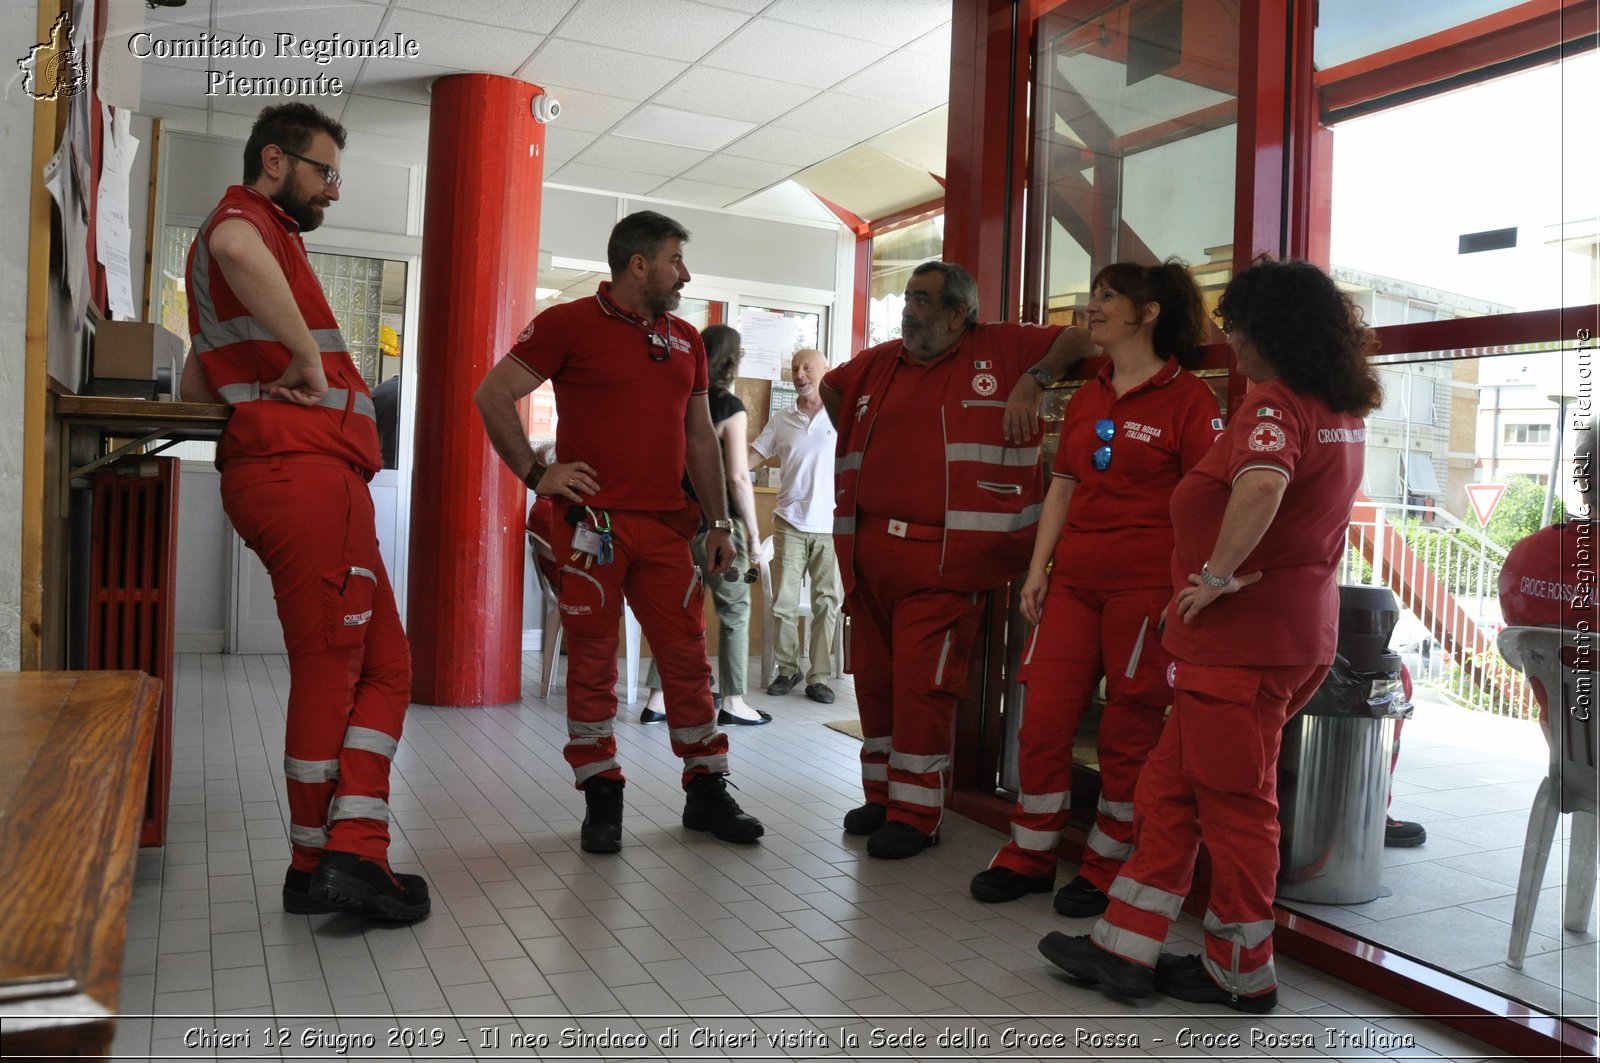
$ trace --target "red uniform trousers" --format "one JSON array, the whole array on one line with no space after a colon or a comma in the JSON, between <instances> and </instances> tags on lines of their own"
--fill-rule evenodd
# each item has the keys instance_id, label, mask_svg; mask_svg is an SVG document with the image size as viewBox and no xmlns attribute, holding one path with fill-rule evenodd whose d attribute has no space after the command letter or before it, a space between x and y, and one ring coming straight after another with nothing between
<instances>
[{"instance_id":1,"label":"red uniform trousers","mask_svg":"<svg viewBox=\"0 0 1600 1063\"><path fill-rule=\"evenodd\" d=\"M290 687L285 725L285 759L293 868L313 871L324 848L357 854L387 866L390 769L410 699L411 673L410 651L378 546L371 494L363 477L348 461L315 455L295 454L269 458L227 460L221 472L222 505L239 534L261 559L270 576L289 660Z\"/></svg>"},{"instance_id":2,"label":"red uniform trousers","mask_svg":"<svg viewBox=\"0 0 1600 1063\"><path fill-rule=\"evenodd\" d=\"M1079 873L1103 891L1108 888L1132 850L1135 785L1145 761L1158 740L1172 693L1166 674L1170 657L1160 644L1159 621L1172 593L1168 586L1122 590L1076 589L1053 577L1042 617L1025 652L1021 677L1028 690L1017 746L1021 791L1012 815L1011 838L992 863L1029 877L1054 877L1059 842L1070 812L1074 736L1102 675L1106 682L1106 700L1097 736L1102 791Z\"/></svg>"},{"instance_id":3,"label":"red uniform trousers","mask_svg":"<svg viewBox=\"0 0 1600 1063\"><path fill-rule=\"evenodd\" d=\"M888 819L906 822L927 835L939 829L950 771L955 707L966 691L969 658L981 611L980 594L937 589L941 542L902 539L860 522L853 551L857 570L854 590L847 596L853 674L864 740L861 755L863 784L867 802L888 805Z\"/></svg>"},{"instance_id":4,"label":"red uniform trousers","mask_svg":"<svg viewBox=\"0 0 1600 1063\"><path fill-rule=\"evenodd\" d=\"M559 569L558 598L568 642L568 742L563 750L579 788L596 775L622 781L613 728L617 710L616 692L618 631L625 597L651 646L663 689L671 749L684 760L683 786L696 774L727 774L728 739L716 726L705 640L702 576L691 557L688 537L694 533L692 508L673 512L610 511L613 560L605 565L580 553L574 560L573 528L565 518L570 505L556 503L550 537Z\"/></svg>"},{"instance_id":5,"label":"red uniform trousers","mask_svg":"<svg viewBox=\"0 0 1600 1063\"><path fill-rule=\"evenodd\" d=\"M1204 966L1219 985L1240 996L1259 996L1277 987L1272 955L1273 909L1279 858L1277 770L1283 726L1310 698L1328 671L1328 665L1246 666L1203 666L1180 660L1176 667L1173 715L1139 778L1135 796L1136 848L1109 889L1110 905L1090 936L1097 946L1152 968L1190 887L1199 843L1204 842L1211 856L1210 901L1205 917Z\"/></svg>"}]
</instances>

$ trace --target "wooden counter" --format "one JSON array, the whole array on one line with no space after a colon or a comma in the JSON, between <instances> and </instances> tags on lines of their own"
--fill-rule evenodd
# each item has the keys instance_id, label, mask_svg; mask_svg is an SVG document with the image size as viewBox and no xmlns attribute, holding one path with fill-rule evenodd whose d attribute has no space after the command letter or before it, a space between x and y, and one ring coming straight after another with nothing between
<instances>
[{"instance_id":1,"label":"wooden counter","mask_svg":"<svg viewBox=\"0 0 1600 1063\"><path fill-rule=\"evenodd\" d=\"M0 1035L5 1057L103 1055L109 1052L120 979L127 918L161 684L139 672L27 672L0 675L0 939Z\"/></svg>"}]
</instances>

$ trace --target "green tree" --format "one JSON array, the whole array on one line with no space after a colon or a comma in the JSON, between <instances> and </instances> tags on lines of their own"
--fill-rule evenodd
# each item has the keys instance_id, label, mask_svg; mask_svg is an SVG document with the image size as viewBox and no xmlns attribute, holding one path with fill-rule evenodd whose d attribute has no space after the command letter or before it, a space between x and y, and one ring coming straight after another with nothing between
<instances>
[{"instance_id":1,"label":"green tree","mask_svg":"<svg viewBox=\"0 0 1600 1063\"><path fill-rule=\"evenodd\" d=\"M1486 531L1487 537L1496 544L1508 549L1522 539L1540 529L1546 488L1533 478L1522 475L1513 475L1507 478L1507 488L1492 516ZM1564 506L1559 496L1554 501L1552 521L1558 523L1565 519ZM1482 529L1475 512L1469 507L1465 523L1470 527Z\"/></svg>"}]
</instances>

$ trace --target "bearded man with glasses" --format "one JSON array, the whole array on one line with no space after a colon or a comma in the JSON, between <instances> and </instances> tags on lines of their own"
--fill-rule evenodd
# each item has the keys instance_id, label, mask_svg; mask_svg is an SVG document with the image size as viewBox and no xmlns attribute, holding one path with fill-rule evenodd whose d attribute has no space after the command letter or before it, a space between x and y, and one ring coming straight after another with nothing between
<instances>
[{"instance_id":1,"label":"bearded man with glasses","mask_svg":"<svg viewBox=\"0 0 1600 1063\"><path fill-rule=\"evenodd\" d=\"M490 441L507 465L534 491L555 503L551 542L558 565L558 595L569 646L567 711L569 738L563 753L587 802L579 843L585 852L619 852L625 780L616 756L615 735L618 630L625 596L651 645L661 682L672 751L683 759L684 826L732 842L755 842L764 826L742 810L726 786L728 738L717 728L706 647L701 574L689 551L703 512L710 525L705 541L706 574L716 576L727 570L735 557L721 452L709 409L707 356L697 329L672 313L690 276L682 253L689 234L679 223L654 211L639 211L616 223L607 245L611 277L592 297L554 306L535 317L481 383L475 398ZM549 379L560 407L553 464L538 463L516 404ZM686 468L700 503L691 503L680 484ZM621 431L617 411L626 411L627 429Z\"/></svg>"},{"instance_id":2,"label":"bearded man with glasses","mask_svg":"<svg viewBox=\"0 0 1600 1063\"><path fill-rule=\"evenodd\" d=\"M395 874L389 867L389 776L411 694L411 656L377 542L373 504L367 483L383 467L374 405L307 256L301 234L320 227L327 207L340 198L339 158L347 138L341 125L309 104L291 103L262 110L244 149L243 183L231 187L199 228L186 269L192 351L182 374L181 395L186 401L225 402L234 408L217 450L223 506L242 539L259 555L271 579L291 669L284 743L292 857L281 894L286 912L307 915L346 909L385 920L414 921L430 913L429 889L418 875Z\"/></svg>"}]
</instances>

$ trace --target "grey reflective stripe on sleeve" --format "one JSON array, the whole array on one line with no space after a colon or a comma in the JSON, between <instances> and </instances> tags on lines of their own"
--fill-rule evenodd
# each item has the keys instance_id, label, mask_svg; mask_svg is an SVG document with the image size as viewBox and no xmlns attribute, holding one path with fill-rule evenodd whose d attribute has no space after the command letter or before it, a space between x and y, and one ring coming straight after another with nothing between
<instances>
[{"instance_id":1,"label":"grey reflective stripe on sleeve","mask_svg":"<svg viewBox=\"0 0 1600 1063\"><path fill-rule=\"evenodd\" d=\"M887 754L892 752L892 735L863 738L862 747L862 753Z\"/></svg>"},{"instance_id":2,"label":"grey reflective stripe on sleeve","mask_svg":"<svg viewBox=\"0 0 1600 1063\"><path fill-rule=\"evenodd\" d=\"M342 411L351 404L354 412L375 420L376 416L375 407L369 395L359 392L355 393L352 406L350 389L330 388L316 405ZM225 403L235 406L250 402L263 400L259 382L246 382L223 385L215 389L216 393ZM266 401L284 401L270 398Z\"/></svg>"},{"instance_id":3,"label":"grey reflective stripe on sleeve","mask_svg":"<svg viewBox=\"0 0 1600 1063\"><path fill-rule=\"evenodd\" d=\"M1013 823L1011 827L1011 839L1020 848L1037 851L1050 851L1060 844L1061 831L1038 831L1026 828Z\"/></svg>"},{"instance_id":4,"label":"grey reflective stripe on sleeve","mask_svg":"<svg viewBox=\"0 0 1600 1063\"><path fill-rule=\"evenodd\" d=\"M359 726L349 726L346 731L344 741L344 749L357 749L376 754L392 761L398 746L399 739L378 730Z\"/></svg>"},{"instance_id":5,"label":"grey reflective stripe on sleeve","mask_svg":"<svg viewBox=\"0 0 1600 1063\"><path fill-rule=\"evenodd\" d=\"M862 463L864 452L858 450L846 454L835 459L834 468L835 475L848 471L858 471Z\"/></svg>"},{"instance_id":6,"label":"grey reflective stripe on sleeve","mask_svg":"<svg viewBox=\"0 0 1600 1063\"><path fill-rule=\"evenodd\" d=\"M369 796L355 795L348 795L335 798L330 807L329 816L329 823L349 819L369 819L389 821L391 817L389 806L383 799Z\"/></svg>"},{"instance_id":7,"label":"grey reflective stripe on sleeve","mask_svg":"<svg viewBox=\"0 0 1600 1063\"><path fill-rule=\"evenodd\" d=\"M669 739L674 743L681 745L699 745L711 741L717 733L717 727L714 720L700 725L669 729Z\"/></svg>"},{"instance_id":8,"label":"grey reflective stripe on sleeve","mask_svg":"<svg viewBox=\"0 0 1600 1063\"><path fill-rule=\"evenodd\" d=\"M323 828L303 826L291 823L290 828L290 839L292 844L315 848L324 848L327 840L327 831Z\"/></svg>"},{"instance_id":9,"label":"grey reflective stripe on sleeve","mask_svg":"<svg viewBox=\"0 0 1600 1063\"><path fill-rule=\"evenodd\" d=\"M1108 801L1102 795L1097 804L1097 812L1119 822L1131 823L1134 815L1134 806L1132 802L1116 802Z\"/></svg>"},{"instance_id":10,"label":"grey reflective stripe on sleeve","mask_svg":"<svg viewBox=\"0 0 1600 1063\"><path fill-rule=\"evenodd\" d=\"M833 534L838 535L854 535L856 522L855 517L835 517L833 527Z\"/></svg>"},{"instance_id":11,"label":"grey reflective stripe on sleeve","mask_svg":"<svg viewBox=\"0 0 1600 1063\"><path fill-rule=\"evenodd\" d=\"M1097 825L1092 827L1086 841L1087 848L1110 860L1126 861L1133 851L1132 842L1121 842L1106 835Z\"/></svg>"},{"instance_id":12,"label":"grey reflective stripe on sleeve","mask_svg":"<svg viewBox=\"0 0 1600 1063\"><path fill-rule=\"evenodd\" d=\"M951 757L947 754L937 754L923 755L904 753L896 751L890 753L889 764L892 768L911 773L924 774L949 770Z\"/></svg>"},{"instance_id":13,"label":"grey reflective stripe on sleeve","mask_svg":"<svg viewBox=\"0 0 1600 1063\"><path fill-rule=\"evenodd\" d=\"M1037 794L1021 793L1019 803L1023 812L1027 814L1052 814L1070 808L1070 791Z\"/></svg>"},{"instance_id":14,"label":"grey reflective stripe on sleeve","mask_svg":"<svg viewBox=\"0 0 1600 1063\"><path fill-rule=\"evenodd\" d=\"M189 302L195 306L200 327L200 334L190 338L194 353L201 351L201 337L217 326L215 307L209 293L209 274L210 258L208 246L205 239L197 239L194 244L194 268L186 278ZM199 232L203 234L208 230L216 213L216 208L201 223Z\"/></svg>"},{"instance_id":15,"label":"grey reflective stripe on sleeve","mask_svg":"<svg viewBox=\"0 0 1600 1063\"><path fill-rule=\"evenodd\" d=\"M195 352L204 352L242 342L259 342L280 343L277 337L253 317L245 315L218 322L202 321L201 331L193 340ZM333 354L348 353L348 346L339 328L308 330L320 352Z\"/></svg>"},{"instance_id":16,"label":"grey reflective stripe on sleeve","mask_svg":"<svg viewBox=\"0 0 1600 1063\"><path fill-rule=\"evenodd\" d=\"M1163 942L1111 924L1102 918L1096 922L1090 936L1093 943L1113 954L1153 968L1160 954Z\"/></svg>"},{"instance_id":17,"label":"grey reflective stripe on sleeve","mask_svg":"<svg viewBox=\"0 0 1600 1063\"><path fill-rule=\"evenodd\" d=\"M942 805L944 798L943 788L924 787L900 782L890 781L888 788L889 801L898 801L928 807L938 807Z\"/></svg>"},{"instance_id":18,"label":"grey reflective stripe on sleeve","mask_svg":"<svg viewBox=\"0 0 1600 1063\"><path fill-rule=\"evenodd\" d=\"M600 607L605 607L605 589L595 577L584 571L571 565L563 565L559 571L563 573L571 573L587 580L595 586L600 596Z\"/></svg>"},{"instance_id":19,"label":"grey reflective stripe on sleeve","mask_svg":"<svg viewBox=\"0 0 1600 1063\"><path fill-rule=\"evenodd\" d=\"M316 784L335 780L339 778L339 763L338 759L328 760L304 760L286 755L283 761L286 779L302 783Z\"/></svg>"},{"instance_id":20,"label":"grey reflective stripe on sleeve","mask_svg":"<svg viewBox=\"0 0 1600 1063\"><path fill-rule=\"evenodd\" d=\"M569 736L576 738L599 738L611 736L614 732L613 721L609 719L601 721L579 721L568 718L567 727Z\"/></svg>"},{"instance_id":21,"label":"grey reflective stripe on sleeve","mask_svg":"<svg viewBox=\"0 0 1600 1063\"><path fill-rule=\"evenodd\" d=\"M999 466L1027 467L1038 464L1041 454L1041 447L1019 447L966 443L946 444L945 453L947 462L963 461L984 463Z\"/></svg>"},{"instance_id":22,"label":"grey reflective stripe on sleeve","mask_svg":"<svg viewBox=\"0 0 1600 1063\"><path fill-rule=\"evenodd\" d=\"M977 511L951 511L946 514L946 529L958 531L1010 532L1037 525L1043 504L1033 504L1014 514Z\"/></svg>"},{"instance_id":23,"label":"grey reflective stripe on sleeve","mask_svg":"<svg viewBox=\"0 0 1600 1063\"><path fill-rule=\"evenodd\" d=\"M1153 887L1144 885L1119 875L1113 882L1108 892L1108 896L1142 910L1160 915L1170 920L1176 920L1185 897Z\"/></svg>"},{"instance_id":24,"label":"grey reflective stripe on sleeve","mask_svg":"<svg viewBox=\"0 0 1600 1063\"><path fill-rule=\"evenodd\" d=\"M577 767L574 772L576 784L581 788L587 780L604 772L619 769L616 759L608 759Z\"/></svg>"},{"instance_id":25,"label":"grey reflective stripe on sleeve","mask_svg":"<svg viewBox=\"0 0 1600 1063\"><path fill-rule=\"evenodd\" d=\"M882 763L862 763L861 768L861 774L864 781L887 781L888 777L887 765Z\"/></svg>"},{"instance_id":26,"label":"grey reflective stripe on sleeve","mask_svg":"<svg viewBox=\"0 0 1600 1063\"><path fill-rule=\"evenodd\" d=\"M684 769L688 771L697 768L704 768L706 773L717 775L726 775L729 771L728 757L724 754L689 757L683 759Z\"/></svg>"}]
</instances>

